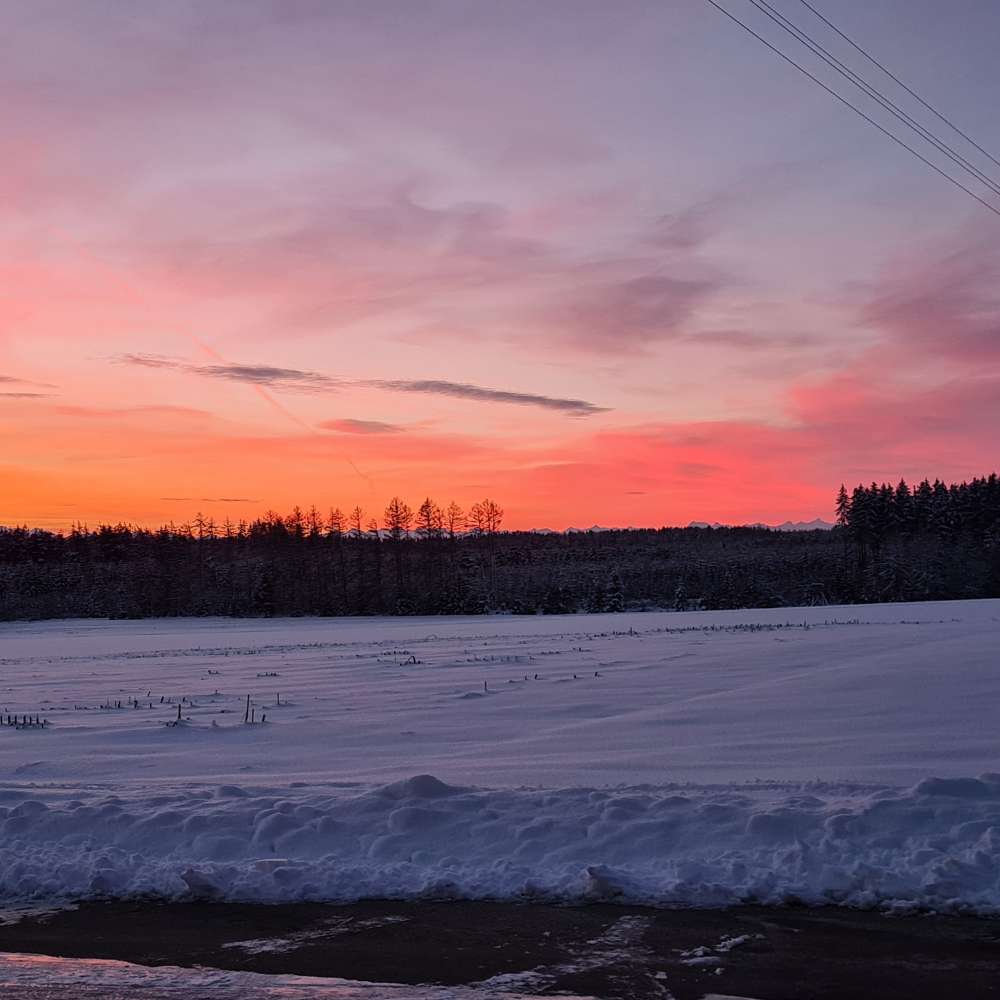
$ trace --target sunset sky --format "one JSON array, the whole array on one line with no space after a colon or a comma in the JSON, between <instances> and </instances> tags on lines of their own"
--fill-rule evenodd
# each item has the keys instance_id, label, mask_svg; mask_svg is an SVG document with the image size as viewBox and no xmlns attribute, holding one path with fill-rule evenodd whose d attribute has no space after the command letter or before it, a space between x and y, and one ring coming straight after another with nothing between
<instances>
[{"instance_id":1,"label":"sunset sky","mask_svg":"<svg viewBox=\"0 0 1000 1000\"><path fill-rule=\"evenodd\" d=\"M799 75L703 0L258 0L138 1L0 0L4 52L0 65L0 523L62 528L75 521L186 522L197 512L235 520L299 504L381 511L389 497L500 501L509 527L619 526L828 518L840 481L971 477L1000 465L1000 220ZM1000 159L1000 5L991 0L814 0L816 5ZM771 1L811 31L823 28L797 0ZM724 2L754 26L766 23L746 0ZM864 62L842 45L837 54L861 69Z\"/></svg>"}]
</instances>

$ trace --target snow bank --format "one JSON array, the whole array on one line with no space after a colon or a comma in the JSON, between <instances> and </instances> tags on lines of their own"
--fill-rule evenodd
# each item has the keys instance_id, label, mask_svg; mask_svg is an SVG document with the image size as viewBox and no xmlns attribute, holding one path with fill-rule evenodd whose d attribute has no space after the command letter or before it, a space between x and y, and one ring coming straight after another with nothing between
<instances>
[{"instance_id":1,"label":"snow bank","mask_svg":"<svg viewBox=\"0 0 1000 1000\"><path fill-rule=\"evenodd\" d=\"M1000 600L951 603L699 613L500 618L36 623L0 626L0 716L36 714L50 721L44 729L0 725L0 898L9 902L138 895L266 900L448 897L602 899L663 904L719 905L748 899L1000 913L1000 787L999 768L996 716L1000 695ZM243 725L248 698L264 724Z\"/></svg>"},{"instance_id":2,"label":"snow bank","mask_svg":"<svg viewBox=\"0 0 1000 1000\"><path fill-rule=\"evenodd\" d=\"M430 775L358 790L266 789L234 786L143 795L97 795L13 788L0 792L0 892L6 900L139 896L216 898L247 901L352 900L364 897L587 900L716 906L740 902L825 904L980 913L1000 913L1000 773L975 778L929 779L906 791L823 784L640 787L624 789L491 790L451 786Z\"/></svg>"},{"instance_id":3,"label":"snow bank","mask_svg":"<svg viewBox=\"0 0 1000 1000\"><path fill-rule=\"evenodd\" d=\"M339 979L282 975L265 975L248 972L166 966L150 967L115 961L68 959L40 955L0 953L0 989L36 1000L103 1000L140 997L144 1000L175 1000L179 997L209 997L216 1000L392 1000L542 1000L508 989L492 990L474 986L421 986L358 982ZM562 1000L574 1000L573 996L565 995Z\"/></svg>"}]
</instances>

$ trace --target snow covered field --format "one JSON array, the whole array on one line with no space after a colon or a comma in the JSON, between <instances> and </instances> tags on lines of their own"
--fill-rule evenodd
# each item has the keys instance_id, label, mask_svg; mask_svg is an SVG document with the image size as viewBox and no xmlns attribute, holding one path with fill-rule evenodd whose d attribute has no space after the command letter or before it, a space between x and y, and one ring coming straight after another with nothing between
<instances>
[{"instance_id":1,"label":"snow covered field","mask_svg":"<svg viewBox=\"0 0 1000 1000\"><path fill-rule=\"evenodd\" d=\"M1000 912L1000 601L906 605L599 616L335 620L52 622L0 626L0 713L49 719L47 728L0 727L0 898L13 900L147 893L269 900L431 896L593 898L714 905L748 898ZM255 721L244 725L248 694Z\"/></svg>"}]
</instances>

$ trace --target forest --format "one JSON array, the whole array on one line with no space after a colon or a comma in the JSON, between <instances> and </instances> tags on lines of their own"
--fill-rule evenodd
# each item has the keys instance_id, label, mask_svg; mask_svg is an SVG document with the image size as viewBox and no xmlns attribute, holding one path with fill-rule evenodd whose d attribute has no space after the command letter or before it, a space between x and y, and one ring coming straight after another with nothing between
<instances>
[{"instance_id":1,"label":"forest","mask_svg":"<svg viewBox=\"0 0 1000 1000\"><path fill-rule=\"evenodd\" d=\"M994 474L958 484L924 481L912 488L904 481L841 489L835 500L837 527L828 531L781 532L758 527L678 528L551 533L503 530L503 509L487 499L464 511L453 503L443 508L428 498L415 510L397 496L376 517L357 507L348 513L296 508L286 516L273 513L249 522L219 524L198 514L193 523L150 530L121 523L58 533L27 527L0 527L0 620L82 617L365 615L518 614L717 609L1000 597L1000 483Z\"/></svg>"}]
</instances>

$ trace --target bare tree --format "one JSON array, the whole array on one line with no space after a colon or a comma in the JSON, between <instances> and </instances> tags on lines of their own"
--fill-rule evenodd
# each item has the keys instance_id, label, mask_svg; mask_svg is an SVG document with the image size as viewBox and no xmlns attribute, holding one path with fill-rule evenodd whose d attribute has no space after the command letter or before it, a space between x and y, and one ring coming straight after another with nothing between
<instances>
[{"instance_id":1,"label":"bare tree","mask_svg":"<svg viewBox=\"0 0 1000 1000\"><path fill-rule=\"evenodd\" d=\"M383 610L382 548L381 543L382 535L376 518L372 516L369 520L367 527L367 534L372 543L362 546L358 549L371 549L371 563L373 571L372 602L374 611Z\"/></svg>"},{"instance_id":2,"label":"bare tree","mask_svg":"<svg viewBox=\"0 0 1000 1000\"><path fill-rule=\"evenodd\" d=\"M464 531L467 525L467 520L466 515L462 508L455 502L451 500L445 513L445 525L449 538L452 540Z\"/></svg>"},{"instance_id":3,"label":"bare tree","mask_svg":"<svg viewBox=\"0 0 1000 1000\"><path fill-rule=\"evenodd\" d=\"M300 507L296 504L285 520L286 527L289 532L299 539L305 536L305 517Z\"/></svg>"},{"instance_id":4,"label":"bare tree","mask_svg":"<svg viewBox=\"0 0 1000 1000\"><path fill-rule=\"evenodd\" d=\"M481 554L481 566L486 586L488 607L496 606L496 539L503 517L503 510L491 499L487 498L482 501L475 503L470 510L469 517L476 538L485 538L487 542L485 554Z\"/></svg>"},{"instance_id":5,"label":"bare tree","mask_svg":"<svg viewBox=\"0 0 1000 1000\"><path fill-rule=\"evenodd\" d=\"M444 514L435 502L427 497L417 511L417 534L424 539L440 538L444 525Z\"/></svg>"},{"instance_id":6,"label":"bare tree","mask_svg":"<svg viewBox=\"0 0 1000 1000\"><path fill-rule=\"evenodd\" d=\"M335 554L337 575L339 586L338 591L342 610L346 611L349 603L346 561L343 541L345 533L346 520L340 508L331 508L326 523L327 538L332 542Z\"/></svg>"},{"instance_id":7,"label":"bare tree","mask_svg":"<svg viewBox=\"0 0 1000 1000\"><path fill-rule=\"evenodd\" d=\"M483 512L486 525L486 531L488 535L494 535L498 533L504 517L504 512L502 508L491 499L485 499L482 503Z\"/></svg>"},{"instance_id":8,"label":"bare tree","mask_svg":"<svg viewBox=\"0 0 1000 1000\"><path fill-rule=\"evenodd\" d=\"M396 580L396 601L398 610L403 598L404 584L402 542L407 536L413 523L413 513L410 507L398 497L393 497L385 509L385 526L392 544L392 548Z\"/></svg>"},{"instance_id":9,"label":"bare tree","mask_svg":"<svg viewBox=\"0 0 1000 1000\"><path fill-rule=\"evenodd\" d=\"M323 520L316 506L312 504L306 516L306 525L309 537L313 540L321 537L323 529Z\"/></svg>"},{"instance_id":10,"label":"bare tree","mask_svg":"<svg viewBox=\"0 0 1000 1000\"><path fill-rule=\"evenodd\" d=\"M352 511L350 517L350 533L354 539L359 539L363 537L364 533L364 513L360 506L356 506Z\"/></svg>"},{"instance_id":11,"label":"bare tree","mask_svg":"<svg viewBox=\"0 0 1000 1000\"><path fill-rule=\"evenodd\" d=\"M334 539L340 539L345 533L346 520L344 515L339 508L332 508L327 519L326 526L327 536Z\"/></svg>"},{"instance_id":12,"label":"bare tree","mask_svg":"<svg viewBox=\"0 0 1000 1000\"><path fill-rule=\"evenodd\" d=\"M413 513L410 507L398 497L392 497L384 512L385 528L390 538L397 543L408 534L413 523Z\"/></svg>"},{"instance_id":13,"label":"bare tree","mask_svg":"<svg viewBox=\"0 0 1000 1000\"><path fill-rule=\"evenodd\" d=\"M502 523L504 512L495 502L488 498L474 504L469 510L469 519L475 534L491 536L496 535Z\"/></svg>"}]
</instances>

